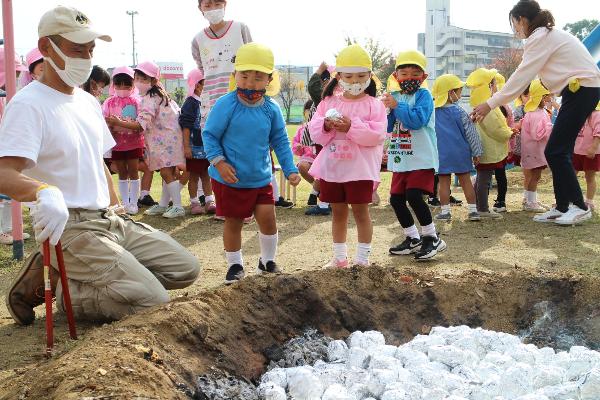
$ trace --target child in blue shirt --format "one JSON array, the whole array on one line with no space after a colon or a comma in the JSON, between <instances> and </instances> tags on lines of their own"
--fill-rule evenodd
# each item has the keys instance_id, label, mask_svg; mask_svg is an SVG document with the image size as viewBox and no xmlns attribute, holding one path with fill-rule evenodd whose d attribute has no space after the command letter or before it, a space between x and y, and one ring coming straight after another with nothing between
<instances>
[{"instance_id":1,"label":"child in blue shirt","mask_svg":"<svg viewBox=\"0 0 600 400\"><path fill-rule=\"evenodd\" d=\"M293 186L299 185L300 177L294 162L283 116L277 103L265 94L274 70L274 59L271 49L256 43L250 43L240 47L236 55L234 78L238 89L218 99L209 115L202 134L206 155L211 165L209 169L217 205L217 214L225 217L223 238L228 269L225 280L226 285L241 280L244 276L243 261L241 249L241 232L244 218L254 215L259 228L260 256L257 273L276 273L280 271L275 262L278 238L273 195L273 189L271 185L272 171L270 148L274 151L285 175Z\"/></svg>"},{"instance_id":2,"label":"child in blue shirt","mask_svg":"<svg viewBox=\"0 0 600 400\"><path fill-rule=\"evenodd\" d=\"M420 87L427 76L425 72L426 58L422 53L413 50L400 53L396 60L396 70L393 75L399 84L400 90L383 96L382 101L391 111L388 117L388 126L393 126L398 120L399 126L398 132L393 132L388 150L388 170L393 172L390 202L407 238L402 243L389 249L391 255L409 255L414 253L415 260L427 260L446 249L446 243L438 237L429 207L423 198L424 194L433 194L435 174L439 165L435 129L434 104L429 90ZM407 203L411 206L422 228L421 237L415 224Z\"/></svg>"}]
</instances>

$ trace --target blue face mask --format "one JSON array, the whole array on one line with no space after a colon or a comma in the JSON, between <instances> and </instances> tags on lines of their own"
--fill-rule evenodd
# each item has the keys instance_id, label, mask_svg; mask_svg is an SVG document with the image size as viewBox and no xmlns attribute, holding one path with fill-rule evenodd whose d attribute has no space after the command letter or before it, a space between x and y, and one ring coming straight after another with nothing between
<instances>
[{"instance_id":1,"label":"blue face mask","mask_svg":"<svg viewBox=\"0 0 600 400\"><path fill-rule=\"evenodd\" d=\"M266 93L266 89L260 90L247 89L237 88L237 92L240 97L245 100L249 102L254 102L259 100L264 97Z\"/></svg>"}]
</instances>

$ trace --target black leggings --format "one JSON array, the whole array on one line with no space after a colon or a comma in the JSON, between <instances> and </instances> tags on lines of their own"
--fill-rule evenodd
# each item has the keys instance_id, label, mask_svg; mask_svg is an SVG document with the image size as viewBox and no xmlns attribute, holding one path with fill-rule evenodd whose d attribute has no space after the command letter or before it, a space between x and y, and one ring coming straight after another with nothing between
<instances>
[{"instance_id":1,"label":"black leggings","mask_svg":"<svg viewBox=\"0 0 600 400\"><path fill-rule=\"evenodd\" d=\"M562 92L562 103L551 134L545 149L545 156L552 174L554 191L557 211L567 212L570 202L582 209L587 209L576 174L572 164L572 156L577 136L586 120L596 107L600 98L600 87L581 87L578 91L573 93L566 87Z\"/></svg>"},{"instance_id":2,"label":"black leggings","mask_svg":"<svg viewBox=\"0 0 600 400\"><path fill-rule=\"evenodd\" d=\"M403 228L408 228L414 225L415 223L411 213L407 205L407 201L413 210L421 226L425 226L429 225L433 222L430 210L423 197L424 195L423 191L419 189L407 189L404 194L391 194L390 201L398 220Z\"/></svg>"},{"instance_id":3,"label":"black leggings","mask_svg":"<svg viewBox=\"0 0 600 400\"><path fill-rule=\"evenodd\" d=\"M507 190L507 184L508 186L506 171L504 167L500 168L494 170L494 172L497 184L497 190L498 192L496 200L499 202L505 202L506 198Z\"/></svg>"}]
</instances>

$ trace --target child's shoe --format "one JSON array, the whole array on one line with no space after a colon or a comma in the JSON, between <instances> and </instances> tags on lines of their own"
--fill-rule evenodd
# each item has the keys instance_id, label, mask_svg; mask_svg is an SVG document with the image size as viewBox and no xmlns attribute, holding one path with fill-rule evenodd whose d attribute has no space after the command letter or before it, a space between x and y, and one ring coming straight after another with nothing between
<instances>
[{"instance_id":1,"label":"child's shoe","mask_svg":"<svg viewBox=\"0 0 600 400\"><path fill-rule=\"evenodd\" d=\"M214 201L210 201L206 203L205 209L207 214L215 214L216 212L216 204Z\"/></svg>"},{"instance_id":2,"label":"child's shoe","mask_svg":"<svg viewBox=\"0 0 600 400\"><path fill-rule=\"evenodd\" d=\"M285 200L284 198L280 196L278 200L275 202L275 206L278 207L286 209L289 209L294 207L294 203L290 201Z\"/></svg>"},{"instance_id":3,"label":"child's shoe","mask_svg":"<svg viewBox=\"0 0 600 400\"><path fill-rule=\"evenodd\" d=\"M244 278L245 274L244 270L242 265L238 264L234 264L229 267L225 279L225 284L228 285L239 281Z\"/></svg>"},{"instance_id":4,"label":"child's shoe","mask_svg":"<svg viewBox=\"0 0 600 400\"><path fill-rule=\"evenodd\" d=\"M441 238L437 237L429 236L424 236L422 239L422 244L420 250L415 253L415 260L426 260L430 259L434 257L438 254L446 250L447 246L445 242Z\"/></svg>"},{"instance_id":5,"label":"child's shoe","mask_svg":"<svg viewBox=\"0 0 600 400\"><path fill-rule=\"evenodd\" d=\"M492 209L494 212L499 213L507 212L506 202L502 201L495 200L494 205Z\"/></svg>"},{"instance_id":6,"label":"child's shoe","mask_svg":"<svg viewBox=\"0 0 600 400\"><path fill-rule=\"evenodd\" d=\"M469 220L472 221L480 221L481 219L481 215L479 214L480 213L475 211L473 212L469 212L468 217Z\"/></svg>"},{"instance_id":7,"label":"child's shoe","mask_svg":"<svg viewBox=\"0 0 600 400\"><path fill-rule=\"evenodd\" d=\"M263 264L262 259L259 259L259 263L257 267L257 271L255 271L259 274L268 273L281 273L282 271L277 265L274 261L269 261L265 264Z\"/></svg>"},{"instance_id":8,"label":"child's shoe","mask_svg":"<svg viewBox=\"0 0 600 400\"><path fill-rule=\"evenodd\" d=\"M339 260L335 258L333 258L330 262L325 265L324 268L344 269L348 268L349 264L347 259L341 260Z\"/></svg>"},{"instance_id":9,"label":"child's shoe","mask_svg":"<svg viewBox=\"0 0 600 400\"><path fill-rule=\"evenodd\" d=\"M370 266L370 263L368 262L362 262L355 260L353 260L351 265L353 266L368 267Z\"/></svg>"},{"instance_id":10,"label":"child's shoe","mask_svg":"<svg viewBox=\"0 0 600 400\"><path fill-rule=\"evenodd\" d=\"M316 206L318 203L318 198L316 194L310 194L308 199L307 206L312 207L312 206Z\"/></svg>"},{"instance_id":11,"label":"child's shoe","mask_svg":"<svg viewBox=\"0 0 600 400\"><path fill-rule=\"evenodd\" d=\"M201 204L200 202L192 202L191 205L190 210L192 215L202 215L206 213L205 209Z\"/></svg>"},{"instance_id":12,"label":"child's shoe","mask_svg":"<svg viewBox=\"0 0 600 400\"><path fill-rule=\"evenodd\" d=\"M461 206L463 202L460 200L451 195L449 197L449 204L452 206Z\"/></svg>"},{"instance_id":13,"label":"child's shoe","mask_svg":"<svg viewBox=\"0 0 600 400\"><path fill-rule=\"evenodd\" d=\"M151 207L158 204L151 196L151 195L148 194L143 197L139 199L138 198L137 204L139 208L143 207L144 206Z\"/></svg>"},{"instance_id":14,"label":"child's shoe","mask_svg":"<svg viewBox=\"0 0 600 400\"><path fill-rule=\"evenodd\" d=\"M483 219L502 219L502 215L499 213L493 210L489 210L491 211L485 212L479 211L480 218Z\"/></svg>"},{"instance_id":15,"label":"child's shoe","mask_svg":"<svg viewBox=\"0 0 600 400\"><path fill-rule=\"evenodd\" d=\"M438 214L433 217L437 220L449 222L452 218L450 212L443 213L443 212Z\"/></svg>"},{"instance_id":16,"label":"child's shoe","mask_svg":"<svg viewBox=\"0 0 600 400\"><path fill-rule=\"evenodd\" d=\"M173 206L168 209L162 216L165 218L171 219L185 216L185 211L183 207Z\"/></svg>"},{"instance_id":17,"label":"child's shoe","mask_svg":"<svg viewBox=\"0 0 600 400\"><path fill-rule=\"evenodd\" d=\"M547 208L543 207L540 203L536 202L528 202L523 205L523 210L525 211L534 212L538 213L547 211Z\"/></svg>"},{"instance_id":18,"label":"child's shoe","mask_svg":"<svg viewBox=\"0 0 600 400\"><path fill-rule=\"evenodd\" d=\"M167 207L163 207L157 204L152 206L149 209L144 212L145 215L154 216L158 215L162 215L167 211Z\"/></svg>"},{"instance_id":19,"label":"child's shoe","mask_svg":"<svg viewBox=\"0 0 600 400\"><path fill-rule=\"evenodd\" d=\"M132 204L126 205L125 208L127 214L130 215L137 215L137 214L139 211L137 204L133 203Z\"/></svg>"},{"instance_id":20,"label":"child's shoe","mask_svg":"<svg viewBox=\"0 0 600 400\"><path fill-rule=\"evenodd\" d=\"M318 205L307 209L305 212L305 215L312 216L327 216L331 214L331 209L328 207L324 208L320 207Z\"/></svg>"},{"instance_id":21,"label":"child's shoe","mask_svg":"<svg viewBox=\"0 0 600 400\"><path fill-rule=\"evenodd\" d=\"M441 207L441 205L440 200L436 197L429 197L428 202L429 207L432 208Z\"/></svg>"}]
</instances>

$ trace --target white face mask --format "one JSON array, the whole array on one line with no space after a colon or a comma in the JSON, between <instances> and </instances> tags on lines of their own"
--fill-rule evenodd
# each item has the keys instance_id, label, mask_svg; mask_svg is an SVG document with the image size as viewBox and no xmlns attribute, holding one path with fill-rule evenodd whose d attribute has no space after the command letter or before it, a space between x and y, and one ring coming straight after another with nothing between
<instances>
[{"instance_id":1,"label":"white face mask","mask_svg":"<svg viewBox=\"0 0 600 400\"><path fill-rule=\"evenodd\" d=\"M223 8L219 8L213 10L205 11L204 14L205 19L207 19L210 24L215 25L219 23L224 20L225 9Z\"/></svg>"},{"instance_id":2,"label":"white face mask","mask_svg":"<svg viewBox=\"0 0 600 400\"><path fill-rule=\"evenodd\" d=\"M63 70L59 69L52 59L49 57L43 57L54 69L63 82L71 87L78 87L84 84L90 76L93 67L91 59L86 59L74 58L66 56L52 40L49 40L56 53L63 59L65 65Z\"/></svg>"},{"instance_id":3,"label":"white face mask","mask_svg":"<svg viewBox=\"0 0 600 400\"><path fill-rule=\"evenodd\" d=\"M340 79L338 82L340 86L343 90L345 92L347 92L354 96L357 96L364 92L369 86L371 81L371 79L369 79L363 83L358 83L350 84Z\"/></svg>"}]
</instances>

